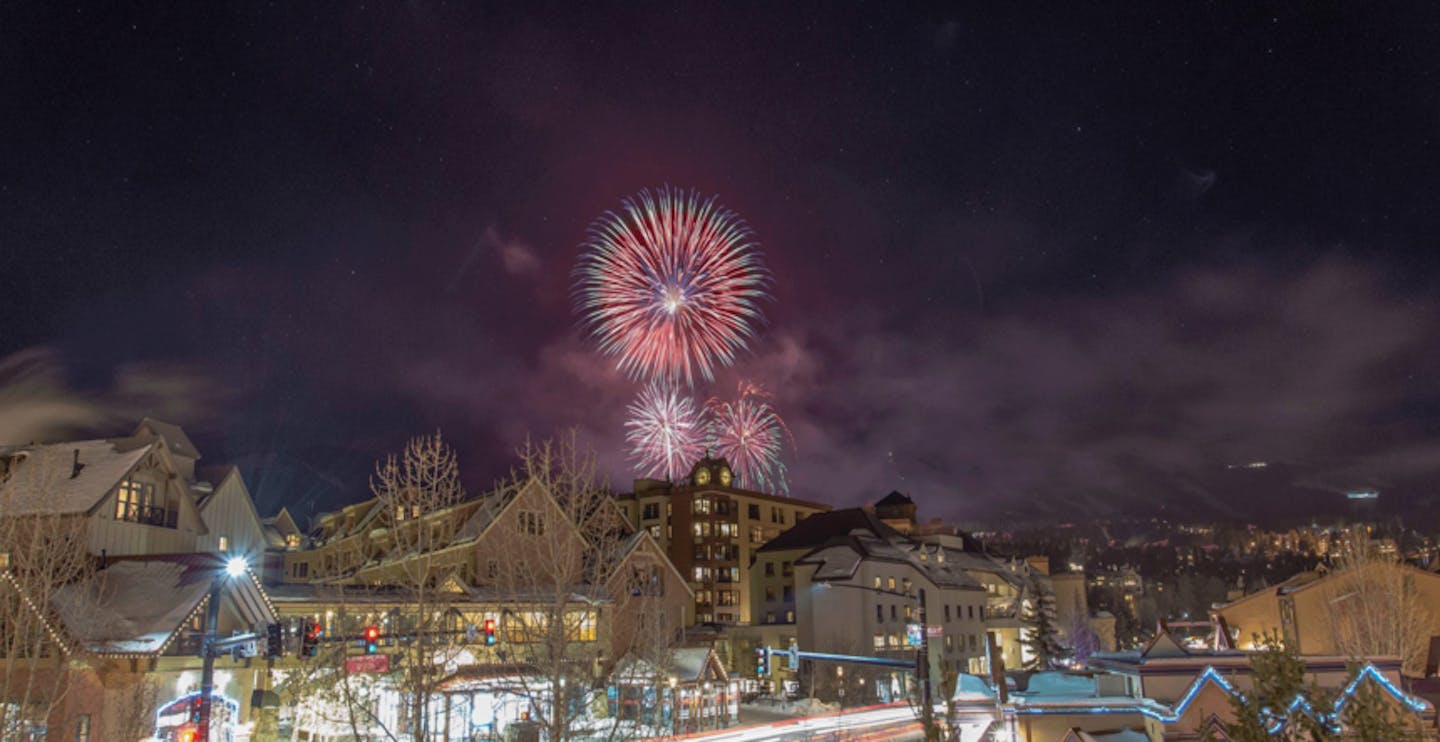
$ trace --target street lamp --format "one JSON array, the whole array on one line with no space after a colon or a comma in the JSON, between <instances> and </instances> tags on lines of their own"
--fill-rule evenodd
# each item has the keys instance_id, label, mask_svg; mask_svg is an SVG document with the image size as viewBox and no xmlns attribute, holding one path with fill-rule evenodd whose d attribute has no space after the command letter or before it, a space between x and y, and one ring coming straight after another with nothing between
<instances>
[{"instance_id":1,"label":"street lamp","mask_svg":"<svg viewBox=\"0 0 1440 742\"><path fill-rule=\"evenodd\" d=\"M207 602L205 627L202 643L202 672L199 717L197 723L196 738L204 742L209 742L211 710L214 682L214 665L215 655L214 646L217 630L219 607L223 587L225 579L235 579L248 572L249 566L245 557L237 556L226 561L222 574L216 576L212 581Z\"/></svg>"}]
</instances>

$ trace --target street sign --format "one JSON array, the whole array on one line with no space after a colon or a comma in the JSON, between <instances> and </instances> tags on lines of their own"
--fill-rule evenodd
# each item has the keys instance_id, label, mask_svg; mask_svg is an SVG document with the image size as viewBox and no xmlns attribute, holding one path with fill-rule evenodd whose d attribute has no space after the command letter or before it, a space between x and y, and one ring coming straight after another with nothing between
<instances>
[{"instance_id":1,"label":"street sign","mask_svg":"<svg viewBox=\"0 0 1440 742\"><path fill-rule=\"evenodd\" d=\"M926 633L927 638L933 639L943 637L943 626L939 625L928 625Z\"/></svg>"},{"instance_id":2,"label":"street sign","mask_svg":"<svg viewBox=\"0 0 1440 742\"><path fill-rule=\"evenodd\" d=\"M389 655L385 654L371 654L346 657L346 672L350 674L381 673L388 672L390 668Z\"/></svg>"},{"instance_id":3,"label":"street sign","mask_svg":"<svg viewBox=\"0 0 1440 742\"><path fill-rule=\"evenodd\" d=\"M912 647L918 647L922 645L922 632L920 624L907 624L906 631L906 645Z\"/></svg>"}]
</instances>

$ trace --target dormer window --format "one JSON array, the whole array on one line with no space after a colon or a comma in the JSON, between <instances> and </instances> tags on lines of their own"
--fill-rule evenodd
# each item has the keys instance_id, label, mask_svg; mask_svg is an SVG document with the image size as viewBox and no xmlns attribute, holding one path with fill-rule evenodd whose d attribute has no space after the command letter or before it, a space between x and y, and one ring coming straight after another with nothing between
<instances>
[{"instance_id":1,"label":"dormer window","mask_svg":"<svg viewBox=\"0 0 1440 742\"><path fill-rule=\"evenodd\" d=\"M130 479L125 479L117 487L115 519L124 521L149 525L174 528L178 519L177 507L168 508L157 499L156 484Z\"/></svg>"},{"instance_id":2,"label":"dormer window","mask_svg":"<svg viewBox=\"0 0 1440 742\"><path fill-rule=\"evenodd\" d=\"M293 533L286 535L285 539L286 547L289 549L299 549L300 545L300 535Z\"/></svg>"}]
</instances>

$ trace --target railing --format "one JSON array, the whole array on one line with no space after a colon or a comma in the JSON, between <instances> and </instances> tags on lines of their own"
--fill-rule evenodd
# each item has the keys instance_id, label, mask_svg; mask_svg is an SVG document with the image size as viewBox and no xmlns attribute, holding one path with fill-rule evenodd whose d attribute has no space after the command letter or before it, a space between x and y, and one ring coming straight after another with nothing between
<instances>
[{"instance_id":1,"label":"railing","mask_svg":"<svg viewBox=\"0 0 1440 742\"><path fill-rule=\"evenodd\" d=\"M982 611L982 615L985 620L989 620L1009 618L1013 618L1017 615L1014 607L990 606L985 606Z\"/></svg>"},{"instance_id":2,"label":"railing","mask_svg":"<svg viewBox=\"0 0 1440 742\"><path fill-rule=\"evenodd\" d=\"M126 503L118 514L118 519L129 522L161 527L176 528L178 519L178 511L168 509L161 507Z\"/></svg>"}]
</instances>

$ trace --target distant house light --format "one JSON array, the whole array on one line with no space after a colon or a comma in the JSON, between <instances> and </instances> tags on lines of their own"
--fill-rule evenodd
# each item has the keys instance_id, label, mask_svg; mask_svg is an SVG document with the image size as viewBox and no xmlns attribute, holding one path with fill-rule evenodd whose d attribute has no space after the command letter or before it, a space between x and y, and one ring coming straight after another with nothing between
<instances>
[{"instance_id":1,"label":"distant house light","mask_svg":"<svg viewBox=\"0 0 1440 742\"><path fill-rule=\"evenodd\" d=\"M1359 490L1346 493L1347 500L1376 500L1379 496L1379 492L1375 490Z\"/></svg>"}]
</instances>

